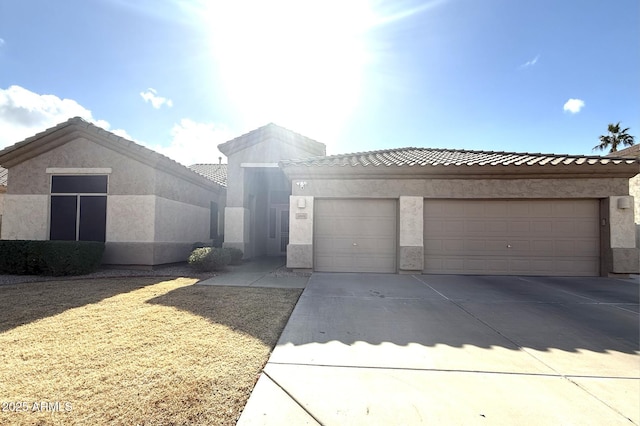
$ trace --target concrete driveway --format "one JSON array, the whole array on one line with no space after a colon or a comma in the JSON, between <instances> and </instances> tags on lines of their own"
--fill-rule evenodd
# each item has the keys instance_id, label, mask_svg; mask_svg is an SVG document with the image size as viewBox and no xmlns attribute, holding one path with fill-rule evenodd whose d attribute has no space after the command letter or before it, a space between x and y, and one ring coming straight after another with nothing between
<instances>
[{"instance_id":1,"label":"concrete driveway","mask_svg":"<svg viewBox=\"0 0 640 426\"><path fill-rule=\"evenodd\" d=\"M354 274L314 273L310 279L240 419L238 425L320 424L324 425L457 424L580 424L640 424L639 280L635 279L462 276Z\"/></svg>"}]
</instances>

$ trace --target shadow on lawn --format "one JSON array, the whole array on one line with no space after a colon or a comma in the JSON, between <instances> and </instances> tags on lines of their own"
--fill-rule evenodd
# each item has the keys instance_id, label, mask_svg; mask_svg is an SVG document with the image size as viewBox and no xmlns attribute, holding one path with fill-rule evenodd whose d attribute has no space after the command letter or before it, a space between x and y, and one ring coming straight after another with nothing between
<instances>
[{"instance_id":1,"label":"shadow on lawn","mask_svg":"<svg viewBox=\"0 0 640 426\"><path fill-rule=\"evenodd\" d=\"M124 278L80 279L25 283L0 286L0 333L31 322L59 314L67 310L98 302L117 295L127 293L168 279L154 276L147 278Z\"/></svg>"},{"instance_id":2,"label":"shadow on lawn","mask_svg":"<svg viewBox=\"0 0 640 426\"><path fill-rule=\"evenodd\" d=\"M207 319L213 323L224 325L234 330L248 334L259 339L273 349L302 291L301 289L260 288L221 286L197 286L193 285L178 288L160 296L150 299L147 303L173 307Z\"/></svg>"}]
</instances>

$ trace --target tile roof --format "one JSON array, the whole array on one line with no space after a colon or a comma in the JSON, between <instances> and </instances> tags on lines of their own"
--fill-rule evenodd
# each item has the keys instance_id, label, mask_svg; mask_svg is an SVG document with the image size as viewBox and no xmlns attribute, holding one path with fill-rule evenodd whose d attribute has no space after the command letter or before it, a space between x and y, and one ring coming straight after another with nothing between
<instances>
[{"instance_id":1,"label":"tile roof","mask_svg":"<svg viewBox=\"0 0 640 426\"><path fill-rule=\"evenodd\" d=\"M606 157L630 158L640 158L640 144L636 144L621 150L607 154Z\"/></svg>"},{"instance_id":2,"label":"tile roof","mask_svg":"<svg viewBox=\"0 0 640 426\"><path fill-rule=\"evenodd\" d=\"M7 186L8 174L8 170L4 168L0 167L0 186Z\"/></svg>"},{"instance_id":3,"label":"tile roof","mask_svg":"<svg viewBox=\"0 0 640 426\"><path fill-rule=\"evenodd\" d=\"M228 186L227 185L227 164L195 164L188 167L195 172L216 183L224 187Z\"/></svg>"},{"instance_id":4,"label":"tile roof","mask_svg":"<svg viewBox=\"0 0 640 426\"><path fill-rule=\"evenodd\" d=\"M410 148L402 148L327 156L322 156L293 160L286 160L279 162L283 167L294 166L361 166L365 167L394 166L517 166L586 164L633 164L637 160L594 156L565 155L532 153L520 153L442 149L408 147Z\"/></svg>"}]
</instances>

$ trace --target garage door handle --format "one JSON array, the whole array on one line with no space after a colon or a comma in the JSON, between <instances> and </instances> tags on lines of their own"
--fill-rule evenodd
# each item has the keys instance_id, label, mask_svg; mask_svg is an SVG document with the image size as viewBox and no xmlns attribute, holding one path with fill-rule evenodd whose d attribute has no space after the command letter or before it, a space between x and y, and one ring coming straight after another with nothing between
<instances>
[{"instance_id":1,"label":"garage door handle","mask_svg":"<svg viewBox=\"0 0 640 426\"><path fill-rule=\"evenodd\" d=\"M357 246L357 243L353 243L353 246Z\"/></svg>"},{"instance_id":2,"label":"garage door handle","mask_svg":"<svg viewBox=\"0 0 640 426\"><path fill-rule=\"evenodd\" d=\"M512 246L511 245L507 245L507 248L511 248Z\"/></svg>"}]
</instances>

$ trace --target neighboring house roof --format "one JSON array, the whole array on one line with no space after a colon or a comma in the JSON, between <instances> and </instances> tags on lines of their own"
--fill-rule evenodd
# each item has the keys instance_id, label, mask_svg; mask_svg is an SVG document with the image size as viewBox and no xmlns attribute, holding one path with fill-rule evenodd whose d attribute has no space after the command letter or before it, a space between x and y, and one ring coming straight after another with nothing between
<instances>
[{"instance_id":1,"label":"neighboring house roof","mask_svg":"<svg viewBox=\"0 0 640 426\"><path fill-rule=\"evenodd\" d=\"M293 168L303 174L305 168L321 173L342 173L342 169L368 174L372 174L376 171L395 167L399 172L401 167L407 174L420 172L462 174L466 173L499 174L508 170L511 172L554 173L558 172L591 173L583 168L592 166L603 172L607 170L626 174L638 167L639 161L632 159L609 158L597 156L564 155L531 153L520 153L422 148L403 148L299 159L281 161L280 165L290 176L294 176ZM320 171L326 168L326 172Z\"/></svg>"},{"instance_id":2,"label":"neighboring house roof","mask_svg":"<svg viewBox=\"0 0 640 426\"><path fill-rule=\"evenodd\" d=\"M606 157L629 158L640 158L640 144L636 144L621 150L616 151L606 155Z\"/></svg>"},{"instance_id":3,"label":"neighboring house roof","mask_svg":"<svg viewBox=\"0 0 640 426\"><path fill-rule=\"evenodd\" d=\"M266 125L219 145L218 149L227 156L257 144L269 138L288 144L299 147L309 152L310 156L325 155L326 151L326 145L322 143L290 130L272 123Z\"/></svg>"},{"instance_id":4,"label":"neighboring house roof","mask_svg":"<svg viewBox=\"0 0 640 426\"><path fill-rule=\"evenodd\" d=\"M8 176L8 170L2 167L0 167L0 186L7 186Z\"/></svg>"},{"instance_id":5,"label":"neighboring house roof","mask_svg":"<svg viewBox=\"0 0 640 426\"><path fill-rule=\"evenodd\" d=\"M132 141L121 137L92 124L79 117L75 117L8 147L0 151L0 161L8 170L13 166L64 144L78 137L83 137L157 169L200 185L211 186L211 180L206 178L183 165L165 156Z\"/></svg>"},{"instance_id":6,"label":"neighboring house roof","mask_svg":"<svg viewBox=\"0 0 640 426\"><path fill-rule=\"evenodd\" d=\"M196 164L189 166L190 169L212 181L224 187L228 186L227 185L227 164Z\"/></svg>"}]
</instances>

